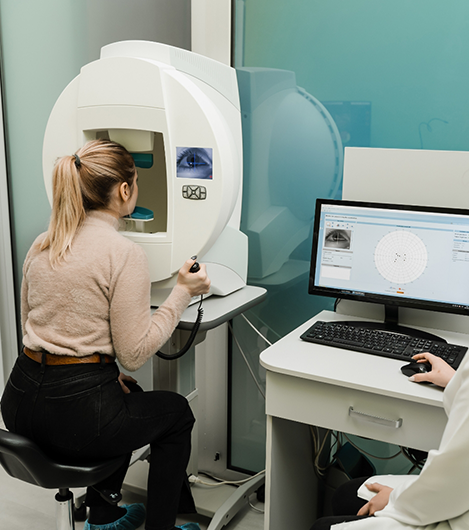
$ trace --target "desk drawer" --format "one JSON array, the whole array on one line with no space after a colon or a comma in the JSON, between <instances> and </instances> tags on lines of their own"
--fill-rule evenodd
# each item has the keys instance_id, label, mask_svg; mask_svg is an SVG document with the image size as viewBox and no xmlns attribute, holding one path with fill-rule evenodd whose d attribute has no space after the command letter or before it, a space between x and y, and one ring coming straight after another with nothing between
<instances>
[{"instance_id":1,"label":"desk drawer","mask_svg":"<svg viewBox=\"0 0 469 530\"><path fill-rule=\"evenodd\" d=\"M429 451L427 450L438 448L447 419L444 410L441 408L365 392L280 374L273 372L267 372L267 400L266 411L268 415L357 435L394 444Z\"/></svg>"}]
</instances>

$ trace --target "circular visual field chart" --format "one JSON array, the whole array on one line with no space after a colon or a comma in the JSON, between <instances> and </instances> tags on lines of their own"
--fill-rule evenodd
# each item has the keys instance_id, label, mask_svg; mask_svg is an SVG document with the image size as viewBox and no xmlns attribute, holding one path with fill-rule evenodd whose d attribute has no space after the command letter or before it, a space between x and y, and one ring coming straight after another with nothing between
<instances>
[{"instance_id":1,"label":"circular visual field chart","mask_svg":"<svg viewBox=\"0 0 469 530\"><path fill-rule=\"evenodd\" d=\"M427 265L428 257L426 246L418 236L408 231L402 230L398 230L389 233L380 240L376 247L374 257L376 266L380 274L388 281L399 284L406 284L416 280L424 271Z\"/></svg>"}]
</instances>

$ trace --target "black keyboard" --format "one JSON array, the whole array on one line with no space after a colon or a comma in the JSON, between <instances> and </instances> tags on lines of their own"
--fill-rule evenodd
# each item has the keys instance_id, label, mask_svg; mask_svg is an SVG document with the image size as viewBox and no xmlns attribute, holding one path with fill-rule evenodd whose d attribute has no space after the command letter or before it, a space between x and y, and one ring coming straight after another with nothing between
<instances>
[{"instance_id":1,"label":"black keyboard","mask_svg":"<svg viewBox=\"0 0 469 530\"><path fill-rule=\"evenodd\" d=\"M302 335L301 339L314 343L392 358L404 361L411 362L413 355L423 352L429 352L442 358L456 370L459 366L468 348L466 347L447 343L442 340L430 340L426 338L421 338L396 332L373 329L365 326L360 327L359 323L329 322L318 321Z\"/></svg>"}]
</instances>

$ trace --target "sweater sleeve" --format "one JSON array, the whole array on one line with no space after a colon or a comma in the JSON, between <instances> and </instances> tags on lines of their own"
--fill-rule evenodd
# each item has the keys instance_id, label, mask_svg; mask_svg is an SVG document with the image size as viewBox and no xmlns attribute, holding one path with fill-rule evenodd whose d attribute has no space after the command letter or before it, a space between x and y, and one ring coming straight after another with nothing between
<instances>
[{"instance_id":1,"label":"sweater sleeve","mask_svg":"<svg viewBox=\"0 0 469 530\"><path fill-rule=\"evenodd\" d=\"M116 357L124 368L132 372L139 368L161 348L169 339L191 299L190 294L182 287L176 285L164 304L157 309L152 316L150 306L151 285L146 257L143 250L134 244L125 259L123 266L117 274L110 291L110 323L111 337Z\"/></svg>"},{"instance_id":2,"label":"sweater sleeve","mask_svg":"<svg viewBox=\"0 0 469 530\"><path fill-rule=\"evenodd\" d=\"M410 484L403 485L395 489L391 494L389 503L386 508L376 514L378 516L390 517L406 524L420 526L445 521L459 517L469 511L469 498L465 493L467 489L467 478L469 474L469 461L467 457L469 434L469 362L465 362L458 370L455 376L461 383L454 398L448 420L439 449L435 451L430 451L427 461L418 478ZM455 390L457 386L452 382L451 389Z\"/></svg>"},{"instance_id":3,"label":"sweater sleeve","mask_svg":"<svg viewBox=\"0 0 469 530\"><path fill-rule=\"evenodd\" d=\"M21 287L21 322L22 334L23 338L26 334L26 330L25 327L28 316L30 309L28 299L28 284L25 276L23 276Z\"/></svg>"},{"instance_id":4,"label":"sweater sleeve","mask_svg":"<svg viewBox=\"0 0 469 530\"><path fill-rule=\"evenodd\" d=\"M26 334L26 323L30 311L29 298L29 289L27 277L27 272L33 255L37 250L45 235L44 233L39 235L33 243L26 256L22 269L23 276L21 286L21 320L22 336L24 337Z\"/></svg>"}]
</instances>

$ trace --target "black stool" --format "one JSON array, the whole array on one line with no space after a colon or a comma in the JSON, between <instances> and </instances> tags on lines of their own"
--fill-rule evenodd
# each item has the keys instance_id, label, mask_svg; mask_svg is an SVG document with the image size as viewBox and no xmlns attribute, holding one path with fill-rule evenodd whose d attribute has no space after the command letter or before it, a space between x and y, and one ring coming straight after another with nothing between
<instances>
[{"instance_id":1,"label":"black stool","mask_svg":"<svg viewBox=\"0 0 469 530\"><path fill-rule=\"evenodd\" d=\"M54 461L48 456L34 443L22 436L0 429L0 463L9 475L25 482L49 489L58 489L56 496L56 530L75 530L73 511L73 495L69 488L78 488L92 486L103 480L123 465L127 457L125 455L115 458L103 461L77 465Z\"/></svg>"}]
</instances>

